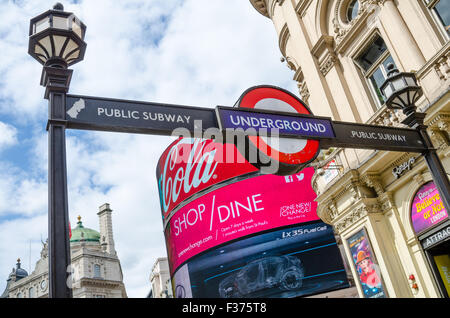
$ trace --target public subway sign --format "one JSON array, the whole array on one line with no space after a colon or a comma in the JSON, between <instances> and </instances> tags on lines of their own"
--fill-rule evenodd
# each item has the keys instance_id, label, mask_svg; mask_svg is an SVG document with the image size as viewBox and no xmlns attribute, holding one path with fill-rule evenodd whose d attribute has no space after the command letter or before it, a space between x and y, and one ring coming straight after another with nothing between
<instances>
[{"instance_id":1,"label":"public subway sign","mask_svg":"<svg viewBox=\"0 0 450 318\"><path fill-rule=\"evenodd\" d=\"M422 141L422 138L417 130L406 128L389 127L363 124L333 121L333 127L336 137L333 139L324 139L321 143L321 148L336 147L366 149L406 152L422 152L427 150Z\"/></svg>"},{"instance_id":2,"label":"public subway sign","mask_svg":"<svg viewBox=\"0 0 450 318\"><path fill-rule=\"evenodd\" d=\"M95 97L68 95L66 97L66 119L68 128L135 133L139 133L161 135L171 135L174 129L179 128L185 128L192 133L196 129L201 131L210 127L217 127L216 118L214 112L207 108L177 105L132 101Z\"/></svg>"},{"instance_id":3,"label":"public subway sign","mask_svg":"<svg viewBox=\"0 0 450 318\"><path fill-rule=\"evenodd\" d=\"M204 131L211 128L220 129L228 128L249 130L249 134L270 134L270 130L277 129L280 137L320 140L320 147L325 149L331 147L357 148L407 152L422 152L427 149L422 143L420 134L415 129L388 127L332 121L327 118L301 114L289 113L278 113L265 110L218 106L216 114L216 109L201 107L156 103L74 95L66 95L66 124L68 129L78 129L161 135L171 135L176 128L183 128L192 133L196 131Z\"/></svg>"}]
</instances>

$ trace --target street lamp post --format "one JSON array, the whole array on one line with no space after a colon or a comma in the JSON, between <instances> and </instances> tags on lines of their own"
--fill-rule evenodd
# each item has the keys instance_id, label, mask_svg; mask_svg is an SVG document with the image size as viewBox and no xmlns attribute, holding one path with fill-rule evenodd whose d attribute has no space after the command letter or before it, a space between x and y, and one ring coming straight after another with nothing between
<instances>
[{"instance_id":1,"label":"street lamp post","mask_svg":"<svg viewBox=\"0 0 450 318\"><path fill-rule=\"evenodd\" d=\"M386 104L388 108L395 109L401 109L406 116L402 123L418 131L426 150L422 153L428 166L443 203L446 210L450 212L450 183L445 170L441 162L426 130L427 126L424 123L425 113L420 113L416 112L416 102L423 94L422 88L418 85L414 74L405 72L400 73L391 62L387 67L388 71L388 77L381 87L381 89L386 98Z\"/></svg>"},{"instance_id":2,"label":"street lamp post","mask_svg":"<svg viewBox=\"0 0 450 318\"><path fill-rule=\"evenodd\" d=\"M71 13L65 12L62 4L58 3L52 9L30 20L30 32L28 53L43 65L43 69L40 84L46 88L44 98L49 100L49 111L47 127L49 152L48 181L49 192L48 203L49 273L49 298L72 298L72 290L68 285L70 258L69 229L67 183L66 166L65 132L66 126L65 108L66 94L69 88L72 71L67 67L83 60L86 47L84 39L86 26Z\"/></svg>"}]
</instances>

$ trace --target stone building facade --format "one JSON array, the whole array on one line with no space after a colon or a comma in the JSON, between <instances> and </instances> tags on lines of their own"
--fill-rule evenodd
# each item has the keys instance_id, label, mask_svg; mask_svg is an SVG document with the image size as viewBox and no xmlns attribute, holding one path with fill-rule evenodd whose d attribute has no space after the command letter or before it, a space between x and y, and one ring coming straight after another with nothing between
<instances>
[{"instance_id":1,"label":"stone building facade","mask_svg":"<svg viewBox=\"0 0 450 318\"><path fill-rule=\"evenodd\" d=\"M173 298L169 266L167 257L159 257L155 262L152 268L150 277L150 281L152 288L152 298Z\"/></svg>"},{"instance_id":2,"label":"stone building facade","mask_svg":"<svg viewBox=\"0 0 450 318\"><path fill-rule=\"evenodd\" d=\"M431 138L445 169L450 172L450 140L449 136L450 110L450 44L449 37L450 1L439 0L249 0L255 9L264 16L272 20L279 39L278 44L282 55L281 59L293 72L293 79L297 81L300 95L315 115L330 117L334 120L397 127L402 127L403 113L386 109L380 86L387 77L387 65L392 62L400 71L414 72L425 94L417 101L418 111L426 113L425 123ZM344 243L345 255L350 264L360 297L448 297L450 293L450 224L447 212L440 206L431 206L431 198L421 202L431 190L422 192L433 186L431 175L422 154L353 149L332 148L322 151L315 164L318 169L312 183L318 195L318 214L325 223L332 224ZM372 295L367 287L361 264L364 259L371 262L382 290ZM425 205L427 209L420 222L415 217ZM366 251L356 251L363 243ZM419 228L417 224L426 222L427 226Z\"/></svg>"},{"instance_id":3,"label":"stone building facade","mask_svg":"<svg viewBox=\"0 0 450 318\"><path fill-rule=\"evenodd\" d=\"M71 264L72 274L67 283L73 287L73 298L125 298L127 295L123 281L123 276L119 258L115 249L112 228L112 211L107 203L99 207L99 213L100 232L84 227L80 216L76 227L71 230L70 246L71 250ZM28 274L25 270L21 268L20 258L8 277L6 288L0 298L48 298L48 246L46 241L43 245L40 257L32 273Z\"/></svg>"}]
</instances>

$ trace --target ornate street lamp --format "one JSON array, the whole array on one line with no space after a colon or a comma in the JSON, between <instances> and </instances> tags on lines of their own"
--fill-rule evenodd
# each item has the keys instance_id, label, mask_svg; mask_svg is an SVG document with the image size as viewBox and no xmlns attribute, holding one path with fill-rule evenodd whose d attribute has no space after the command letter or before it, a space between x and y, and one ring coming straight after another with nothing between
<instances>
[{"instance_id":1,"label":"ornate street lamp","mask_svg":"<svg viewBox=\"0 0 450 318\"><path fill-rule=\"evenodd\" d=\"M86 47L84 40L86 27L73 13L65 12L63 6L58 2L53 9L43 13L30 20L29 45L28 53L45 66L50 66L66 68L82 60L83 60Z\"/></svg>"},{"instance_id":2,"label":"ornate street lamp","mask_svg":"<svg viewBox=\"0 0 450 318\"><path fill-rule=\"evenodd\" d=\"M391 62L387 67L388 71L388 79L382 84L381 89L386 99L386 104L388 108L395 109L401 109L408 116L416 110L415 102L423 95L423 90L417 83L414 73L399 72Z\"/></svg>"},{"instance_id":3,"label":"ornate street lamp","mask_svg":"<svg viewBox=\"0 0 450 318\"><path fill-rule=\"evenodd\" d=\"M446 211L450 211L450 183L445 170L441 162L426 130L427 126L424 123L425 113L420 113L416 112L417 108L415 104L423 93L422 89L418 84L414 73L399 72L391 62L387 67L388 71L388 77L381 87L381 90L386 98L386 107L393 109L401 109L406 116L402 123L414 129L418 130L421 136L422 142L427 149L423 154L438 190Z\"/></svg>"},{"instance_id":4,"label":"ornate street lamp","mask_svg":"<svg viewBox=\"0 0 450 318\"><path fill-rule=\"evenodd\" d=\"M72 298L72 291L68 285L70 278L70 252L66 162L65 136L66 122L66 94L69 89L72 72L68 67L83 60L86 48L84 40L86 27L74 14L64 11L62 4L58 3L51 9L30 20L29 44L28 53L43 65L43 69L40 84L46 88L44 97L49 100L49 113L47 126L49 142L49 159L48 180L49 194L48 201L49 271L49 298Z\"/></svg>"}]
</instances>

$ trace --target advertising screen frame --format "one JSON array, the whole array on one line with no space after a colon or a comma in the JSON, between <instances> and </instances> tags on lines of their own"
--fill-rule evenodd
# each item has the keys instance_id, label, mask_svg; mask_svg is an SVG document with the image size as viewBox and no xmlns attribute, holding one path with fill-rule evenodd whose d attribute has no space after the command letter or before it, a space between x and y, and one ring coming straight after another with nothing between
<instances>
[{"instance_id":1,"label":"advertising screen frame","mask_svg":"<svg viewBox=\"0 0 450 318\"><path fill-rule=\"evenodd\" d=\"M172 277L172 284L177 298L248 298L280 298L286 298L310 296L350 287L345 266L334 236L332 226L319 220L272 229L228 242L201 253L179 267ZM289 286L283 285L283 273L289 271L298 273L300 282L291 281ZM270 265L269 263L281 265L277 274L262 269ZM249 281L249 276L256 266L259 279ZM333 261L324 262L322 257L327 257ZM303 239L300 235L307 235ZM228 261L222 261L229 257Z\"/></svg>"}]
</instances>

